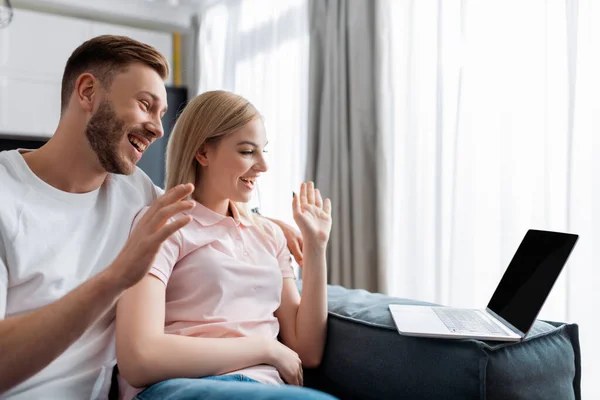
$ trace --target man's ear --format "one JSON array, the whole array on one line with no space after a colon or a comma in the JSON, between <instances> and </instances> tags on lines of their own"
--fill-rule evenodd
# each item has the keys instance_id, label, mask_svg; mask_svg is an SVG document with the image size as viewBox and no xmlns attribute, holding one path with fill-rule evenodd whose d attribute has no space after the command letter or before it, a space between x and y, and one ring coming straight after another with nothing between
<instances>
[{"instance_id":1,"label":"man's ear","mask_svg":"<svg viewBox=\"0 0 600 400\"><path fill-rule=\"evenodd\" d=\"M195 158L201 166L207 167L209 163L208 160L208 148L205 143L200 148L196 153Z\"/></svg>"},{"instance_id":2,"label":"man's ear","mask_svg":"<svg viewBox=\"0 0 600 400\"><path fill-rule=\"evenodd\" d=\"M92 112L94 107L94 102L99 93L97 93L99 82L93 74L87 73L82 73L77 79L75 84L74 93L77 102L81 108L88 112Z\"/></svg>"}]
</instances>

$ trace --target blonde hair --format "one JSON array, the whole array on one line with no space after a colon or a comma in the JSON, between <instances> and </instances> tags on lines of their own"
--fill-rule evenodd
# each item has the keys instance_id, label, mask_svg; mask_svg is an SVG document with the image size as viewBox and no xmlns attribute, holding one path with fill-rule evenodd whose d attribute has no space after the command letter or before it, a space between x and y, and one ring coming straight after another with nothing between
<instances>
[{"instance_id":1,"label":"blonde hair","mask_svg":"<svg viewBox=\"0 0 600 400\"><path fill-rule=\"evenodd\" d=\"M197 153L204 144L215 144L225 136L235 132L253 120L261 118L260 114L250 102L242 97L233 93L219 90L206 92L196 97L188 103L179 117L170 136L167 148L166 163L166 191L180 184L191 183L196 184L200 177L201 168L195 157ZM257 221L244 205L236 204L240 214L256 223Z\"/></svg>"}]
</instances>

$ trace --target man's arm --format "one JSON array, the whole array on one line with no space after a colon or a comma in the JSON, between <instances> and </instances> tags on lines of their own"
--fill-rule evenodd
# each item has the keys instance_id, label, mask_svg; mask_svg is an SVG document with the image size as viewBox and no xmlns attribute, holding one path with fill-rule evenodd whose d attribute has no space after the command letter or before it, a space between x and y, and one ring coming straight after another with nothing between
<instances>
[{"instance_id":1,"label":"man's arm","mask_svg":"<svg viewBox=\"0 0 600 400\"><path fill-rule=\"evenodd\" d=\"M62 298L47 306L27 314L8 318L0 322L0 385L0 394L37 373L66 350L72 343L78 339L93 322L109 309L122 291L108 273L102 273L81 285Z\"/></svg>"},{"instance_id":2,"label":"man's arm","mask_svg":"<svg viewBox=\"0 0 600 400\"><path fill-rule=\"evenodd\" d=\"M111 307L122 292L139 281L147 272L163 241L190 221L190 217L184 217L167 224L167 220L182 211L193 207L195 202L181 201L193 191L193 185L182 185L174 188L155 201L133 231L129 239L115 261L104 271L76 288L62 298L40 309L27 314L0 320L0 394L15 386L38 372L59 356L76 340L80 337L91 324ZM7 282L5 278L0 284L1 303L6 304ZM7 265L1 265L6 278ZM0 260L7 253L1 248ZM4 317L4 311L0 317Z\"/></svg>"}]
</instances>

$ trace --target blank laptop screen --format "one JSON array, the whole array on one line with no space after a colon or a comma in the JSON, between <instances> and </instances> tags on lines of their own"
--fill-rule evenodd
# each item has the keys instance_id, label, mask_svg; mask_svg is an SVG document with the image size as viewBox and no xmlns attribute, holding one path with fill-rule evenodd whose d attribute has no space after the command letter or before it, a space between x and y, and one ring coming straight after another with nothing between
<instances>
[{"instance_id":1,"label":"blank laptop screen","mask_svg":"<svg viewBox=\"0 0 600 400\"><path fill-rule=\"evenodd\" d=\"M517 250L488 305L489 308L522 332L527 333L538 314L569 256L578 238L577 235L563 233L529 230Z\"/></svg>"}]
</instances>

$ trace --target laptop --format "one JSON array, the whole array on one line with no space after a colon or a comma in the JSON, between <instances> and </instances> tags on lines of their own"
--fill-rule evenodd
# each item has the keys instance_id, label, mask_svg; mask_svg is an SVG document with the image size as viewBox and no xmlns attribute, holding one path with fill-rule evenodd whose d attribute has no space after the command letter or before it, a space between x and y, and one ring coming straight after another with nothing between
<instances>
[{"instance_id":1,"label":"laptop","mask_svg":"<svg viewBox=\"0 0 600 400\"><path fill-rule=\"evenodd\" d=\"M401 335L438 338L457 339L470 338L474 339L504 341L521 341L530 329L578 240L578 235L574 234L536 230L528 230L485 309L466 309L446 307L390 304L389 308L398 331Z\"/></svg>"}]
</instances>

